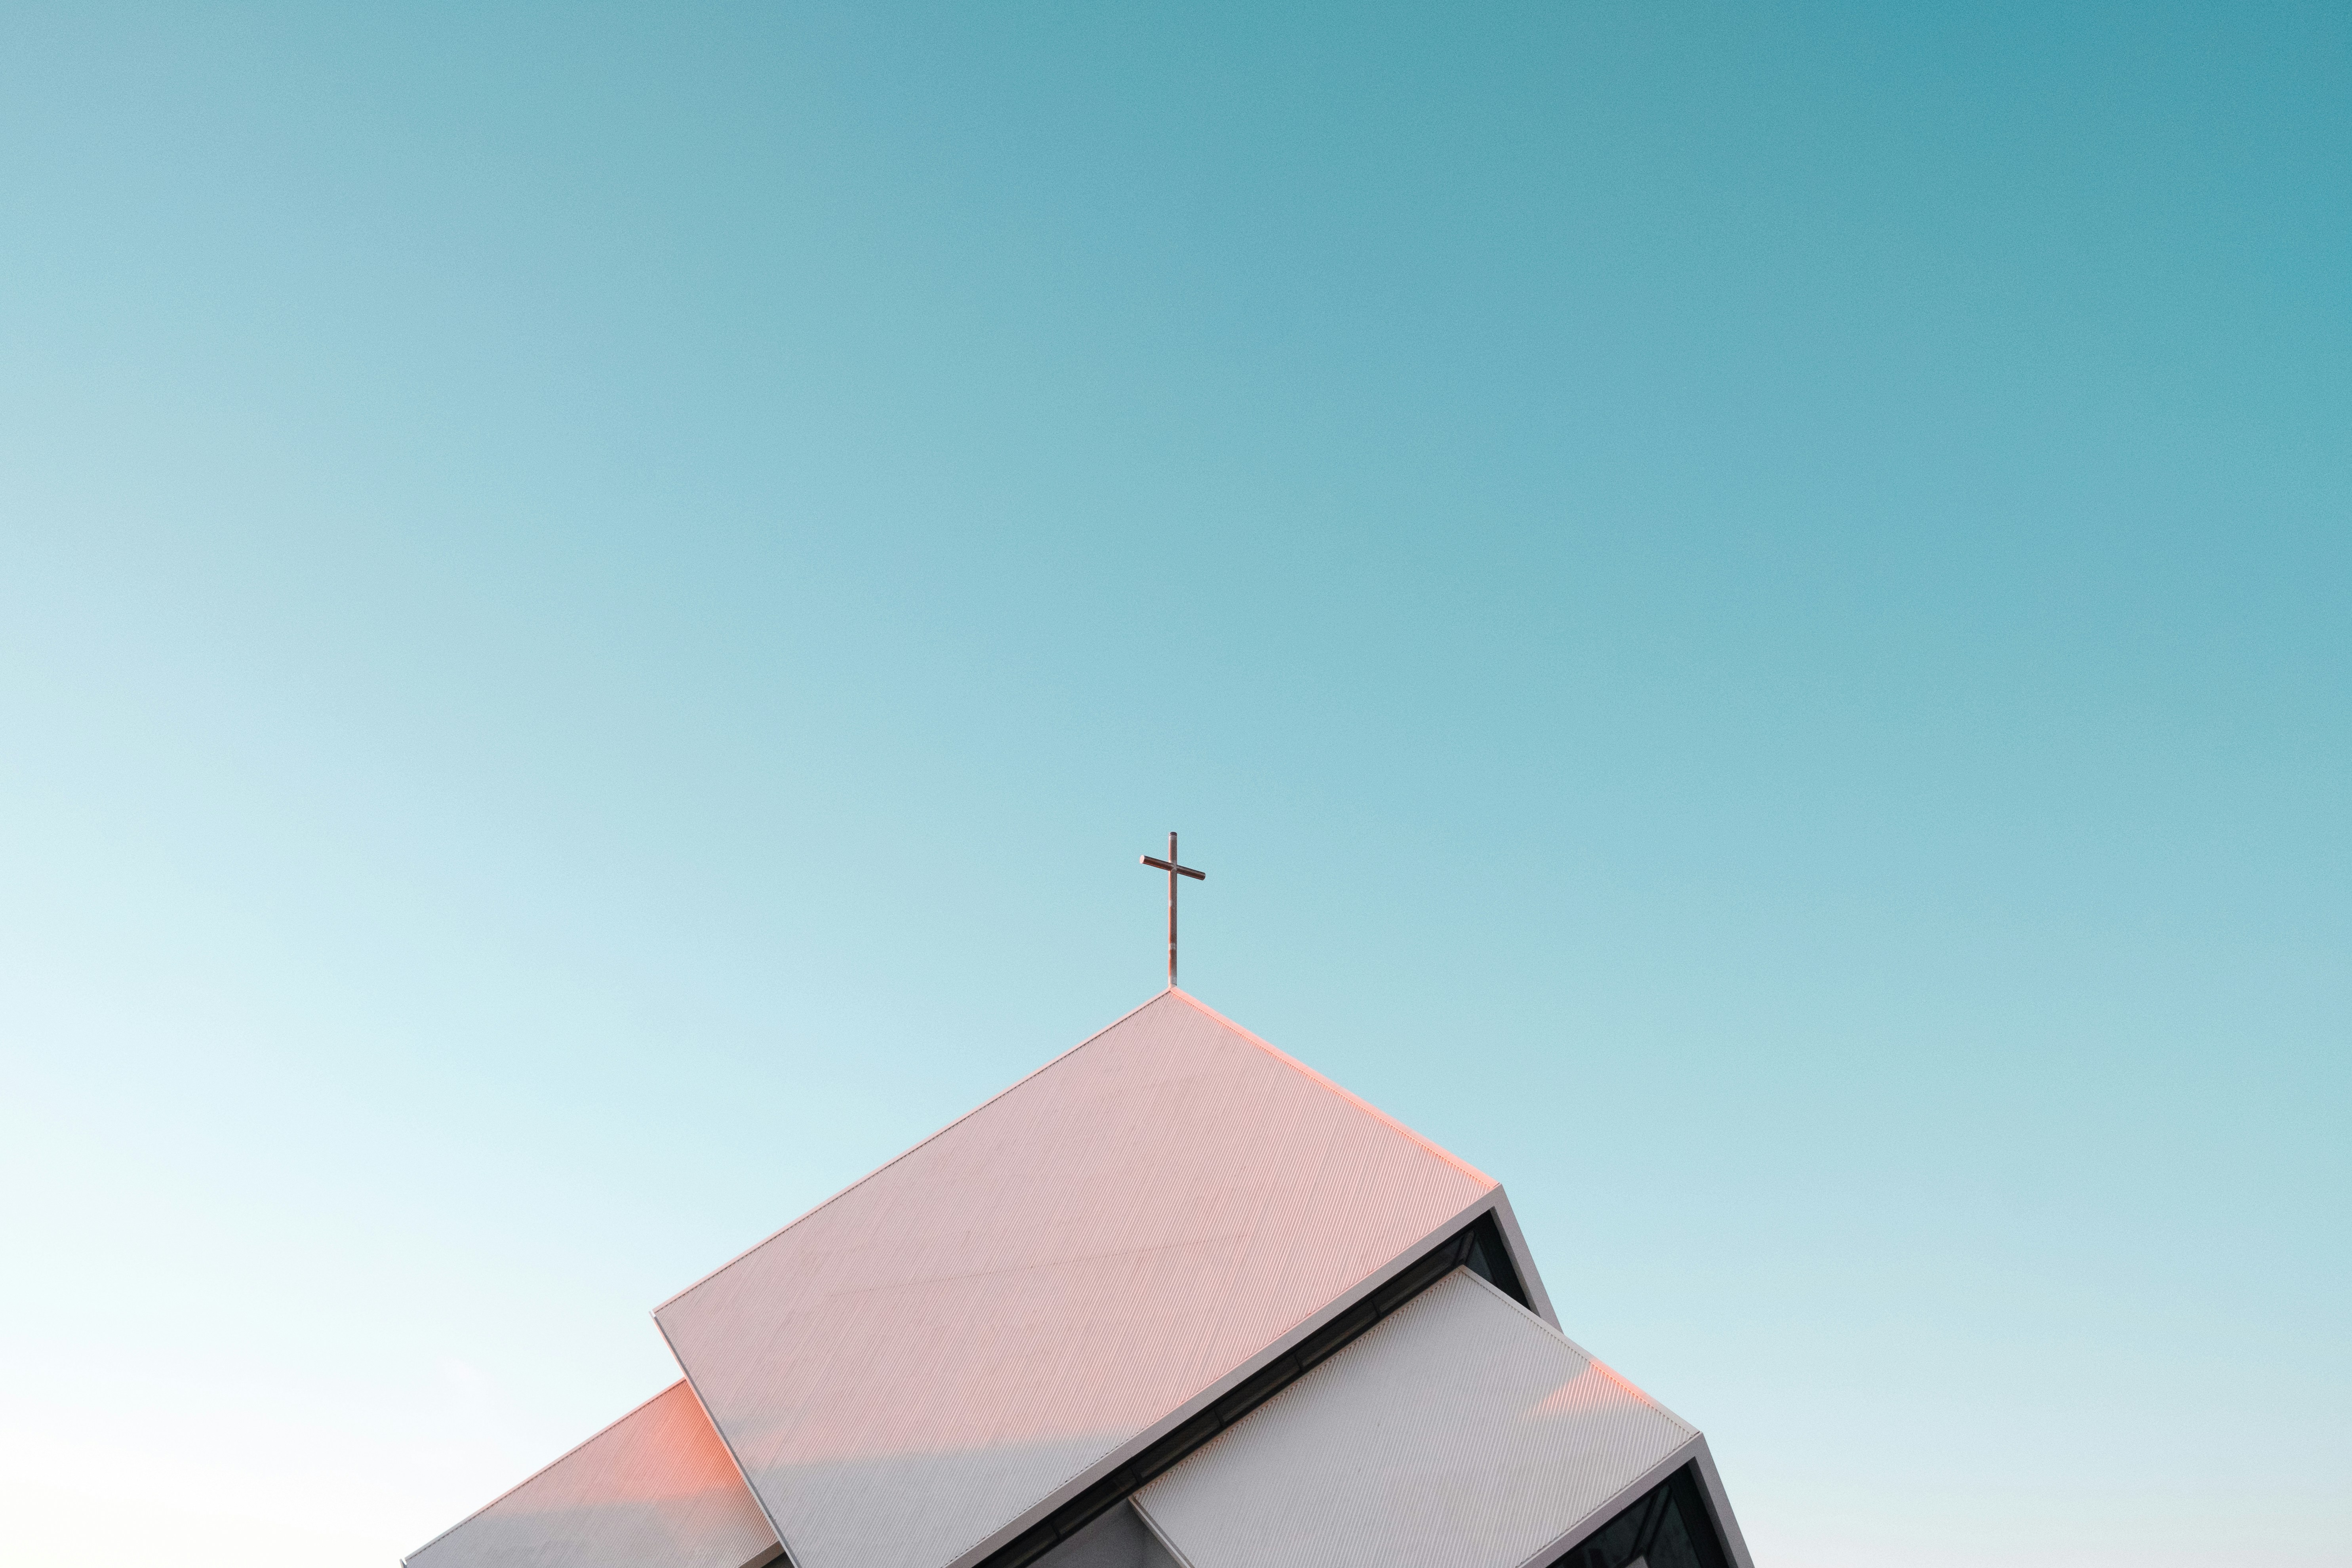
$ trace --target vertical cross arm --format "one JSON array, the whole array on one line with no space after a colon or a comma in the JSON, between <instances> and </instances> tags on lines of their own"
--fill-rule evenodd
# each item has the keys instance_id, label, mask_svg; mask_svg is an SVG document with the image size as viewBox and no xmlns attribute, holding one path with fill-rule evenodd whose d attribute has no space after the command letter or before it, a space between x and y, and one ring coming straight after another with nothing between
<instances>
[{"instance_id":1,"label":"vertical cross arm","mask_svg":"<svg viewBox=\"0 0 2352 1568\"><path fill-rule=\"evenodd\" d=\"M1206 873L1181 865L1178 858L1178 837L1172 830L1169 837L1168 858L1164 860L1146 855L1139 858L1140 864L1168 872L1169 945L1168 984L1172 990L1177 984L1178 881L1179 876L1204 881Z\"/></svg>"}]
</instances>

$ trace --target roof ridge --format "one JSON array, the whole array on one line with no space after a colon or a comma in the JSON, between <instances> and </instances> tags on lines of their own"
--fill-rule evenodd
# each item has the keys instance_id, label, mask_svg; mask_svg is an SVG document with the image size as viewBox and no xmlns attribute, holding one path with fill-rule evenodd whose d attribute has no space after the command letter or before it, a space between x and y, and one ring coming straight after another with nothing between
<instances>
[{"instance_id":1,"label":"roof ridge","mask_svg":"<svg viewBox=\"0 0 2352 1568\"><path fill-rule=\"evenodd\" d=\"M1297 1073L1451 1164L1494 1188L1502 1184L1486 1173L1372 1104L1181 990L1171 985L1164 994L1173 994L1211 1019Z\"/></svg>"},{"instance_id":2,"label":"roof ridge","mask_svg":"<svg viewBox=\"0 0 2352 1568\"><path fill-rule=\"evenodd\" d=\"M657 1320L661 1312L839 1200L870 1182L1080 1050L1171 994L1184 995L1171 986L1092 1034L860 1177L843 1187L656 1305L650 1313Z\"/></svg>"}]
</instances>

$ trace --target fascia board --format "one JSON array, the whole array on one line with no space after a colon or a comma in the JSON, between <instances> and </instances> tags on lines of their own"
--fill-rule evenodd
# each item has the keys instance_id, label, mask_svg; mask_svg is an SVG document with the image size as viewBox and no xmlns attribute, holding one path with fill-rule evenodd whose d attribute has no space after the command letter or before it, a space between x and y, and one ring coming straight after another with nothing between
<instances>
[{"instance_id":1,"label":"fascia board","mask_svg":"<svg viewBox=\"0 0 2352 1568\"><path fill-rule=\"evenodd\" d=\"M1698 1442L1696 1455L1706 1497L1720 1538L1732 1556L1735 1568L1754 1568L1753 1561L1709 1449L1702 1436Z\"/></svg>"},{"instance_id":2,"label":"fascia board","mask_svg":"<svg viewBox=\"0 0 2352 1568\"><path fill-rule=\"evenodd\" d=\"M1345 1294L1301 1321L1282 1337L1160 1421L950 1563L943 1568L973 1568L1099 1479L1136 1458L1152 1445L1204 1411L1328 1324L1353 1308L1495 1205L1497 1189L1480 1195Z\"/></svg>"},{"instance_id":3,"label":"fascia board","mask_svg":"<svg viewBox=\"0 0 2352 1568\"><path fill-rule=\"evenodd\" d=\"M1498 1184L1493 1196L1497 1226L1523 1288L1528 1295L1530 1308L1550 1327L1559 1331L1561 1326L1504 1189Z\"/></svg>"}]
</instances>

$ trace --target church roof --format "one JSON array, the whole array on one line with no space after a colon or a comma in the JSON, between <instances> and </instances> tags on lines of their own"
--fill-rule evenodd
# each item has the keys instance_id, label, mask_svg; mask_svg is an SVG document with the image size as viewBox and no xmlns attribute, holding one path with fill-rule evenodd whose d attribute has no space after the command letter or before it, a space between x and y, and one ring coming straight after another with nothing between
<instances>
[{"instance_id":1,"label":"church roof","mask_svg":"<svg viewBox=\"0 0 2352 1568\"><path fill-rule=\"evenodd\" d=\"M409 1568L520 1568L524 1565L560 1564L564 1568L749 1568L775 1557L779 1544L687 1384L680 1381L404 1560Z\"/></svg>"},{"instance_id":2,"label":"church roof","mask_svg":"<svg viewBox=\"0 0 2352 1568\"><path fill-rule=\"evenodd\" d=\"M1699 1450L1699 1434L1481 1279L1457 1268L1137 1493L1133 1505L1191 1568L1542 1568Z\"/></svg>"},{"instance_id":3,"label":"church roof","mask_svg":"<svg viewBox=\"0 0 2352 1568\"><path fill-rule=\"evenodd\" d=\"M656 1321L797 1568L940 1568L972 1563L1245 1377L1501 1198L1497 1184L1172 988L657 1309Z\"/></svg>"}]
</instances>

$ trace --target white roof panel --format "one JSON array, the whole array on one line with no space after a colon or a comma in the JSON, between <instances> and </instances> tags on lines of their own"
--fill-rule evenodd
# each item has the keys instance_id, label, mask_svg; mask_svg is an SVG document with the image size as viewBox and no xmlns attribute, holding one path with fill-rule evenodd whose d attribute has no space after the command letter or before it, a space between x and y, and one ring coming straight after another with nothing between
<instances>
[{"instance_id":1,"label":"white roof panel","mask_svg":"<svg viewBox=\"0 0 2352 1568\"><path fill-rule=\"evenodd\" d=\"M681 1381L403 1561L412 1568L743 1568L770 1560L779 1550L773 1534L687 1384Z\"/></svg>"},{"instance_id":2,"label":"white roof panel","mask_svg":"<svg viewBox=\"0 0 2352 1568\"><path fill-rule=\"evenodd\" d=\"M1175 990L1168 991L657 1310L657 1321L799 1568L940 1568L977 1558L1376 1274L1445 1234L1498 1193L1492 1181Z\"/></svg>"},{"instance_id":3,"label":"white roof panel","mask_svg":"<svg viewBox=\"0 0 2352 1568\"><path fill-rule=\"evenodd\" d=\"M1698 1444L1696 1432L1475 1274L1457 1268L1137 1493L1133 1504L1189 1568L1540 1568L1598 1526Z\"/></svg>"}]
</instances>

